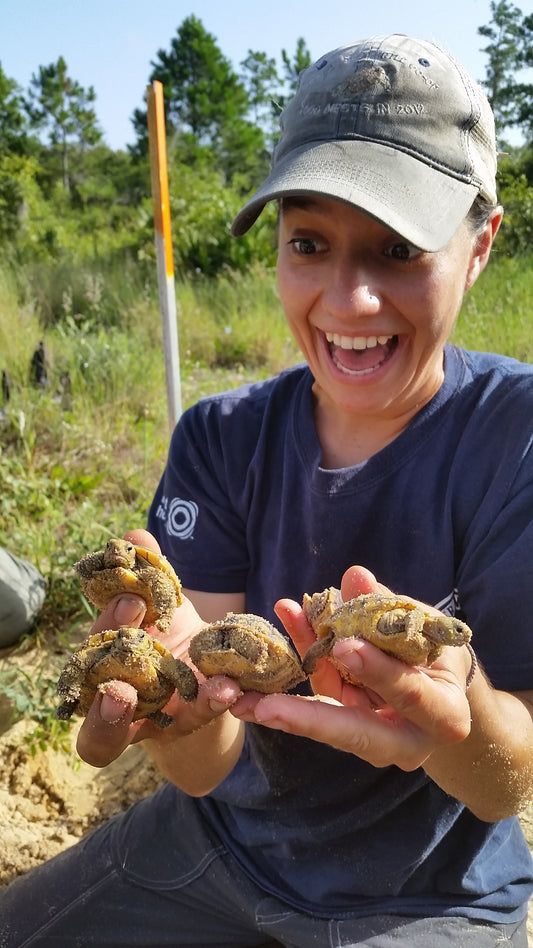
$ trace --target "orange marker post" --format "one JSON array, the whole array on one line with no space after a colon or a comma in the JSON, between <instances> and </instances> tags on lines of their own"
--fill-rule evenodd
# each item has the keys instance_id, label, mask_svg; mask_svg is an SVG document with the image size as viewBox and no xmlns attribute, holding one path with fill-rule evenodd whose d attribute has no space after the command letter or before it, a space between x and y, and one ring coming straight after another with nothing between
<instances>
[{"instance_id":1,"label":"orange marker post","mask_svg":"<svg viewBox=\"0 0 533 948\"><path fill-rule=\"evenodd\" d=\"M150 158L152 196L153 202L158 284L162 326L169 424L172 431L181 414L181 391L177 318L170 213L163 91L162 83L156 80L147 89L149 148Z\"/></svg>"}]
</instances>

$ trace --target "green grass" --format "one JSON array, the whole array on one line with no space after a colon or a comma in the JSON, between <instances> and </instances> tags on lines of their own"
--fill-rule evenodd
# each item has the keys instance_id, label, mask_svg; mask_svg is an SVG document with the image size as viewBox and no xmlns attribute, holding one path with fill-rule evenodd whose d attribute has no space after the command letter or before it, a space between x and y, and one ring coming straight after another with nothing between
<instances>
[{"instance_id":1,"label":"green grass","mask_svg":"<svg viewBox=\"0 0 533 948\"><path fill-rule=\"evenodd\" d=\"M533 293L533 258L499 258L495 257L465 299L453 339L466 348L485 351L491 351L514 357L526 362L533 361L532 307Z\"/></svg>"},{"instance_id":2,"label":"green grass","mask_svg":"<svg viewBox=\"0 0 533 948\"><path fill-rule=\"evenodd\" d=\"M39 650L34 663L43 651L62 663L66 646L89 627L92 615L80 591L71 566L84 552L101 547L108 537L145 524L147 509L164 466L170 431L166 403L161 330L156 288L139 279L136 296L128 285L122 298L117 273L110 282L89 280L63 270L59 278L50 274L48 284L64 303L62 312L43 309L42 297L31 292L36 280L0 273L0 369L8 367L13 382L12 395L0 425L0 478L2 486L0 544L31 560L47 578L47 599L37 624L37 634L20 646ZM177 286L183 407L203 396L272 374L301 358L285 324L272 272L257 270L245 275L228 275L215 282L201 279ZM533 359L533 335L530 328L530 302L533 297L533 260L495 259L467 297L453 339L471 349L493 350L529 361ZM3 689L12 695L16 714L32 714L37 723L33 744L64 739L53 719L53 671L47 670L31 681L4 676ZM45 340L50 360L48 389L39 391L28 384L28 365L38 340ZM60 376L68 371L73 385L70 398L60 398ZM70 278L77 292L69 292Z\"/></svg>"}]
</instances>

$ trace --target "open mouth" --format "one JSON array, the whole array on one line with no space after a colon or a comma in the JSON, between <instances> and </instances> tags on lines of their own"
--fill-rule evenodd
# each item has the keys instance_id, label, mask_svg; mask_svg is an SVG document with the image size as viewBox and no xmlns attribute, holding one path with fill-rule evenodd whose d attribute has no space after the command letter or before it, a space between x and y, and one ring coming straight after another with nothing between
<instances>
[{"instance_id":1,"label":"open mouth","mask_svg":"<svg viewBox=\"0 0 533 948\"><path fill-rule=\"evenodd\" d=\"M327 332L326 336L333 362L339 369L347 374L369 374L377 369L391 357L398 344L398 335L360 336L347 336Z\"/></svg>"}]
</instances>

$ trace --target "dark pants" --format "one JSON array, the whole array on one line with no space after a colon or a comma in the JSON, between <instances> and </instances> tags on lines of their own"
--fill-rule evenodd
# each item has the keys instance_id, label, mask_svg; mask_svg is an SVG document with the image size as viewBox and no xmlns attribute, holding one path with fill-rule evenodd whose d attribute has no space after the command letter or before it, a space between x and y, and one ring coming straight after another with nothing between
<instances>
[{"instance_id":1,"label":"dark pants","mask_svg":"<svg viewBox=\"0 0 533 948\"><path fill-rule=\"evenodd\" d=\"M194 802L182 794L173 796L172 834L168 827L168 806L157 806L164 789L109 822L75 846L10 884L0 895L0 948L84 948L97 945L103 948L199 948L241 948L285 946L291 948L367 946L371 948L493 948L509 945L527 948L526 924L498 925L457 917L417 919L385 915L364 919L323 919L306 915L264 892L249 879L199 816ZM174 826L184 826L183 839L177 838ZM174 844L166 848L163 841L171 837Z\"/></svg>"}]
</instances>

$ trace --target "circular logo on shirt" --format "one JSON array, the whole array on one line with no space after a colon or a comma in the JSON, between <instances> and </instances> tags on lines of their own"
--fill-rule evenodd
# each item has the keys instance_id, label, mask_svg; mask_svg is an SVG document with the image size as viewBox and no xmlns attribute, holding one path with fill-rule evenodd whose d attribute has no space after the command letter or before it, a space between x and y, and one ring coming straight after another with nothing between
<instances>
[{"instance_id":1,"label":"circular logo on shirt","mask_svg":"<svg viewBox=\"0 0 533 948\"><path fill-rule=\"evenodd\" d=\"M187 539L192 536L198 515L199 510L198 506L195 502L183 500L179 498L174 498L169 504L166 527L169 535L182 539Z\"/></svg>"}]
</instances>

